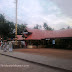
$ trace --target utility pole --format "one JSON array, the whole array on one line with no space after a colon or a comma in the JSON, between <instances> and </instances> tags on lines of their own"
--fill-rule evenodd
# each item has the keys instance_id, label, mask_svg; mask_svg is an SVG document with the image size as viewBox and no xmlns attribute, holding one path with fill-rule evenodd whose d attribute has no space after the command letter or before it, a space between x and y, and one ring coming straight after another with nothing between
<instances>
[{"instance_id":1,"label":"utility pole","mask_svg":"<svg viewBox=\"0 0 72 72\"><path fill-rule=\"evenodd\" d=\"M15 45L17 45L17 4L18 0L16 0L16 19L15 30Z\"/></svg>"}]
</instances>

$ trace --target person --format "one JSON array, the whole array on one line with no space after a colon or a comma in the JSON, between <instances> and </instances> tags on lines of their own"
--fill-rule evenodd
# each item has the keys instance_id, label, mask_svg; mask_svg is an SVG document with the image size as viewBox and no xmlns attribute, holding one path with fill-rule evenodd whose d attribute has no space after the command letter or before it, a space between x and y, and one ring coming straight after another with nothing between
<instances>
[{"instance_id":1,"label":"person","mask_svg":"<svg viewBox=\"0 0 72 72\"><path fill-rule=\"evenodd\" d=\"M22 48L24 48L25 44L25 41L21 41Z\"/></svg>"},{"instance_id":2,"label":"person","mask_svg":"<svg viewBox=\"0 0 72 72\"><path fill-rule=\"evenodd\" d=\"M1 48L3 51L3 42L1 40Z\"/></svg>"},{"instance_id":3,"label":"person","mask_svg":"<svg viewBox=\"0 0 72 72\"><path fill-rule=\"evenodd\" d=\"M1 49L1 41L0 43L0 51Z\"/></svg>"},{"instance_id":4,"label":"person","mask_svg":"<svg viewBox=\"0 0 72 72\"><path fill-rule=\"evenodd\" d=\"M25 41L23 41L23 48L25 48Z\"/></svg>"},{"instance_id":5,"label":"person","mask_svg":"<svg viewBox=\"0 0 72 72\"><path fill-rule=\"evenodd\" d=\"M52 40L53 48L55 48L55 40Z\"/></svg>"},{"instance_id":6,"label":"person","mask_svg":"<svg viewBox=\"0 0 72 72\"><path fill-rule=\"evenodd\" d=\"M12 52L13 50L12 41L10 41L9 44L9 52Z\"/></svg>"},{"instance_id":7,"label":"person","mask_svg":"<svg viewBox=\"0 0 72 72\"><path fill-rule=\"evenodd\" d=\"M7 51L9 48L9 42L7 42Z\"/></svg>"},{"instance_id":8,"label":"person","mask_svg":"<svg viewBox=\"0 0 72 72\"><path fill-rule=\"evenodd\" d=\"M27 48L27 42L25 42L25 48Z\"/></svg>"},{"instance_id":9,"label":"person","mask_svg":"<svg viewBox=\"0 0 72 72\"><path fill-rule=\"evenodd\" d=\"M3 47L4 48L4 52L8 51L7 50L6 46L7 48L7 44L5 40Z\"/></svg>"}]
</instances>

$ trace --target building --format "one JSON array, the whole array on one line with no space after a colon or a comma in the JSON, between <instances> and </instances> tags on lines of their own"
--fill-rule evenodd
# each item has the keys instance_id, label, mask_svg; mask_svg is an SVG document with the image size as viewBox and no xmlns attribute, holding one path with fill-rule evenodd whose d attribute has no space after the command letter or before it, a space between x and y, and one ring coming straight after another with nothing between
<instances>
[{"instance_id":1,"label":"building","mask_svg":"<svg viewBox=\"0 0 72 72\"><path fill-rule=\"evenodd\" d=\"M66 47L64 48L68 47L66 48L72 48L72 29L60 30L56 30L52 31L44 30L34 29L26 28L26 30L24 32L24 37L23 39L22 35L17 35L18 39L19 40L25 40L25 41L27 44L28 48L43 48L48 47L46 48L51 47L60 48L58 47L62 48ZM25 38L26 39L24 39L24 38Z\"/></svg>"}]
</instances>

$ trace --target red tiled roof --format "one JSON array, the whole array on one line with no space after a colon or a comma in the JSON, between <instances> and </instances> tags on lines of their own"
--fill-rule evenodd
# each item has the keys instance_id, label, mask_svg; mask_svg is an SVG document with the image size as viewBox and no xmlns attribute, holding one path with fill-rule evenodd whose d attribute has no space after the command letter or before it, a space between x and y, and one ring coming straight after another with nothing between
<instances>
[{"instance_id":1,"label":"red tiled roof","mask_svg":"<svg viewBox=\"0 0 72 72\"><path fill-rule=\"evenodd\" d=\"M33 29L27 28L27 31L33 33L28 36L29 35L25 35L27 38L24 40L39 40L47 38L61 38L72 37L72 29L61 30L57 30L51 31L45 30ZM17 40L23 40L23 39L22 35L17 35Z\"/></svg>"},{"instance_id":2,"label":"red tiled roof","mask_svg":"<svg viewBox=\"0 0 72 72\"><path fill-rule=\"evenodd\" d=\"M49 31L45 30L33 29L31 29L27 28L27 31L33 33L27 37L26 40L39 40L47 38L61 38L68 37L72 37L72 29L60 30Z\"/></svg>"},{"instance_id":3,"label":"red tiled roof","mask_svg":"<svg viewBox=\"0 0 72 72\"><path fill-rule=\"evenodd\" d=\"M17 35L17 40L23 40L23 39L22 35Z\"/></svg>"},{"instance_id":4,"label":"red tiled roof","mask_svg":"<svg viewBox=\"0 0 72 72\"><path fill-rule=\"evenodd\" d=\"M57 30L51 31L47 33L45 33L45 38L61 38L72 37L72 29L67 29L65 30Z\"/></svg>"},{"instance_id":5,"label":"red tiled roof","mask_svg":"<svg viewBox=\"0 0 72 72\"><path fill-rule=\"evenodd\" d=\"M27 37L26 40L39 40L43 38L44 38L44 36L42 30L36 29L31 29L27 28L27 31L33 33Z\"/></svg>"}]
</instances>

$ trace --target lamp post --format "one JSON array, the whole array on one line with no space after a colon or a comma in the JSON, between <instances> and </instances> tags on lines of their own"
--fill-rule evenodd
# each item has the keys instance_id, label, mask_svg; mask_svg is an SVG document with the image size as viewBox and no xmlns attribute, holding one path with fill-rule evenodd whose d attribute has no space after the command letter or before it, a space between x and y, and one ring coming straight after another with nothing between
<instances>
[{"instance_id":1,"label":"lamp post","mask_svg":"<svg viewBox=\"0 0 72 72\"><path fill-rule=\"evenodd\" d=\"M17 45L17 4L18 0L16 0L16 19L15 30L15 45Z\"/></svg>"}]
</instances>

